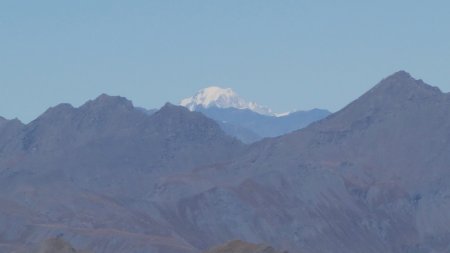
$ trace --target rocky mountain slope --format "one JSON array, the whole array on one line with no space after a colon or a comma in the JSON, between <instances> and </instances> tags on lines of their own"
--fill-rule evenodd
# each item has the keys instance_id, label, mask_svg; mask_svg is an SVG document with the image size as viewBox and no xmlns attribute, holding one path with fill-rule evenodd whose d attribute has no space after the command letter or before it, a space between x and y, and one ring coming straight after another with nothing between
<instances>
[{"instance_id":1,"label":"rocky mountain slope","mask_svg":"<svg viewBox=\"0 0 450 253\"><path fill-rule=\"evenodd\" d=\"M449 248L449 217L446 213L449 208L447 197L449 190L448 182L450 161L450 95L413 78L407 72L398 72L382 81L372 89L340 111L323 120L313 124L307 128L281 137L256 143L249 152L227 169L233 172L234 180L245 178L232 186L237 197L248 202L248 210L257 210L259 217L266 217L251 226L262 227L269 226L270 230L258 229L260 238L272 238L276 246L286 243L297 249L315 252L447 252ZM274 235L268 231L282 231Z\"/></svg>"},{"instance_id":2,"label":"rocky mountain slope","mask_svg":"<svg viewBox=\"0 0 450 253\"><path fill-rule=\"evenodd\" d=\"M208 170L196 174L198 178L207 178L215 187L183 201L190 213L198 214L187 223L196 225L207 216L210 224L194 226L200 231L206 231L208 227L221 227L216 233L201 234L209 241L230 239L237 236L246 240L268 242L278 248L285 248L291 251L324 252L443 252L449 251L448 206L447 196L449 187L447 183L450 147L450 96L432 87L402 71L383 80L372 89L340 111L304 129L281 137L265 140L252 145L249 151L224 169Z\"/></svg>"},{"instance_id":3,"label":"rocky mountain slope","mask_svg":"<svg viewBox=\"0 0 450 253\"><path fill-rule=\"evenodd\" d=\"M446 252L450 251L450 202L448 197L450 193L450 95L411 77L408 73L401 71L384 79L372 89L338 112L301 130L275 138L271 138L249 145L245 145L226 135L214 121L184 108L168 105L152 115L134 109L130 102L122 98L103 96L78 108L62 105L50 109L36 120L27 125L1 120L0 129L11 134L0 136L0 249L11 250L25 243L35 243L61 233L78 248L86 248L95 252L146 252L175 253L202 252L212 247L237 238L247 241L267 244L290 252L379 253L416 252L425 253Z\"/></svg>"},{"instance_id":4,"label":"rocky mountain slope","mask_svg":"<svg viewBox=\"0 0 450 253\"><path fill-rule=\"evenodd\" d=\"M175 248L189 249L193 247L171 232L171 228L159 216L157 208L151 201L157 198L158 189L156 183L159 179L172 173L187 171L213 164L221 164L233 159L246 148L243 144L225 134L215 122L196 112L191 112L184 108L168 104L150 116L134 108L129 100L103 95L77 108L64 104L51 108L35 120L24 126L10 121L15 127L1 126L5 134L1 138L2 155L0 161L0 241L8 248L25 243L35 243L64 232L77 245L86 246L94 241L93 251L129 252L168 247L170 252L177 252Z\"/></svg>"}]
</instances>

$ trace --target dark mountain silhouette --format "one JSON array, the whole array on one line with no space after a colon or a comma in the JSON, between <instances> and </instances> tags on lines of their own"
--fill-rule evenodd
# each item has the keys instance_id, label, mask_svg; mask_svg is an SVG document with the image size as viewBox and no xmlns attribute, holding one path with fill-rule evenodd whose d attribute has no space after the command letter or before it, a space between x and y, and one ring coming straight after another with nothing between
<instances>
[{"instance_id":1,"label":"dark mountain silhouette","mask_svg":"<svg viewBox=\"0 0 450 253\"><path fill-rule=\"evenodd\" d=\"M96 99L88 102L79 108L74 108L66 104L62 104L50 109L26 126L17 138L21 143L22 148L20 151L26 154L50 155L44 158L46 162L62 156L66 164L70 165L72 155L76 164L82 157L85 163L108 163L113 166L119 166L125 162L128 166L155 166L166 169L183 167L188 168L226 160L238 152L242 145L237 141L227 136L222 132L217 124L198 113L191 113L185 108L167 104L157 112L149 116L134 108L131 102L121 97L113 97L102 95ZM234 148L229 149L228 144Z\"/></svg>"},{"instance_id":2,"label":"dark mountain silhouette","mask_svg":"<svg viewBox=\"0 0 450 253\"><path fill-rule=\"evenodd\" d=\"M63 233L69 237L77 236L84 247L92 240L97 241L93 251L106 250L121 252L154 248L170 248L170 252L177 252L177 247L188 250L191 246L171 234L170 229L164 222L150 213L156 214L157 210L150 198L158 191L156 183L160 178L175 172L181 173L213 164L220 164L231 160L243 151L245 147L242 143L226 135L215 122L199 113L189 111L185 108L168 104L150 116L135 108L125 98L102 95L76 109L66 103L51 108L29 124L15 128L11 135L1 136L7 143L0 145L8 150L8 155L2 156L0 171L0 228L7 238L22 238L23 242L36 244L35 238L44 238L54 234ZM121 247L113 246L123 243ZM142 243L135 242L142 239Z\"/></svg>"},{"instance_id":3,"label":"dark mountain silhouette","mask_svg":"<svg viewBox=\"0 0 450 253\"><path fill-rule=\"evenodd\" d=\"M266 242L276 248L297 252L374 253L421 252L448 252L450 237L450 171L450 95L411 77L408 73L401 71L383 80L369 91L341 110L300 130L279 137L266 139L248 146L226 135L215 122L198 113L168 104L152 115L137 110L124 98L102 96L78 108L62 105L52 108L30 124L11 127L10 134L0 136L2 151L0 162L0 248L10 249L62 233L78 248L87 248L95 252L151 252L174 253L199 252L236 238L253 242ZM0 133L4 128L4 119L0 125Z\"/></svg>"},{"instance_id":4,"label":"dark mountain silhouette","mask_svg":"<svg viewBox=\"0 0 450 253\"><path fill-rule=\"evenodd\" d=\"M448 173L450 146L450 94L445 94L404 72L398 72L382 81L372 89L340 111L306 128L290 134L256 143L248 151L224 169L208 170L196 174L198 178L208 178L210 185L214 186L191 197L180 200L186 213L198 214L177 222L198 234L205 241L224 241L234 238L241 238L254 241L266 241L278 248L282 246L291 251L322 252L443 252L449 250L448 225L450 220L445 214L450 206L446 198L449 191ZM190 237L193 244L203 248L202 242ZM221 228L211 232L210 227Z\"/></svg>"},{"instance_id":5,"label":"dark mountain silhouette","mask_svg":"<svg viewBox=\"0 0 450 253\"><path fill-rule=\"evenodd\" d=\"M270 139L254 144L249 153L236 162L231 168L240 172L235 174L237 178L246 178L236 185L242 199L253 200L252 209L260 210L259 217L267 218L257 226L269 223L274 231L282 231L274 241L290 241L298 246L292 248L315 252L425 252L444 252L449 249L448 226L450 220L445 213L450 204L446 198L449 187L448 182L450 161L450 95L411 77L408 73L401 71L385 79L365 94L337 113L302 130L274 139ZM271 236L267 230L261 237ZM280 217L276 223L273 217Z\"/></svg>"}]
</instances>

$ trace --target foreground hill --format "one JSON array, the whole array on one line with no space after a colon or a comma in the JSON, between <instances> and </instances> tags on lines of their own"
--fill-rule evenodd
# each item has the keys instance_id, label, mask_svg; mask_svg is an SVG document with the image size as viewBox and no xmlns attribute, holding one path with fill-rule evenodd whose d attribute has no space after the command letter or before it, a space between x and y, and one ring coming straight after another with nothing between
<instances>
[{"instance_id":1,"label":"foreground hill","mask_svg":"<svg viewBox=\"0 0 450 253\"><path fill-rule=\"evenodd\" d=\"M0 247L10 249L25 243L36 243L48 237L62 233L78 248L87 248L94 252L129 253L147 252L172 253L202 252L212 247L237 238L254 242L266 242L275 248L286 249L290 252L347 253L411 252L430 253L450 251L450 171L450 96L403 71L384 79L372 89L340 111L303 129L280 137L268 139L247 146L227 136L216 123L200 114L170 105L151 115L135 109L124 99L103 96L79 108L64 105L53 108L28 125L16 124L8 130L15 134L0 137L2 150L0 164Z\"/></svg>"},{"instance_id":2,"label":"foreground hill","mask_svg":"<svg viewBox=\"0 0 450 253\"><path fill-rule=\"evenodd\" d=\"M80 251L75 249L67 242L61 238L51 238L42 242L40 245L26 249L19 250L13 253L89 253L91 252L85 251Z\"/></svg>"}]
</instances>

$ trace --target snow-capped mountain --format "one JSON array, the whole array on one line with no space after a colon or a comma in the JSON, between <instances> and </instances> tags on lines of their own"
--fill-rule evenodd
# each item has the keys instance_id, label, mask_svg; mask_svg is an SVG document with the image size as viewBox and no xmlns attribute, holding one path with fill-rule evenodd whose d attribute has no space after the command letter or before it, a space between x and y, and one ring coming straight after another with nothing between
<instances>
[{"instance_id":1,"label":"snow-capped mountain","mask_svg":"<svg viewBox=\"0 0 450 253\"><path fill-rule=\"evenodd\" d=\"M231 89L213 86L199 90L194 96L181 100L180 105L186 107L192 111L197 111L216 121L226 133L237 138L246 143L250 143L266 137L275 137L304 127L315 121L319 120L331 114L326 110L315 109L306 111L294 111L282 113L275 113L270 109L253 102L248 102Z\"/></svg>"},{"instance_id":2,"label":"snow-capped mountain","mask_svg":"<svg viewBox=\"0 0 450 253\"><path fill-rule=\"evenodd\" d=\"M181 100L180 105L187 107L190 111L195 111L202 108L204 109L212 107L222 108L226 108L247 109L260 114L265 115L271 116L275 116L278 114L273 113L272 110L264 106L259 105L254 102L249 102L244 99L231 89L229 88L223 88L215 86L212 86L199 90L194 96Z\"/></svg>"}]
</instances>

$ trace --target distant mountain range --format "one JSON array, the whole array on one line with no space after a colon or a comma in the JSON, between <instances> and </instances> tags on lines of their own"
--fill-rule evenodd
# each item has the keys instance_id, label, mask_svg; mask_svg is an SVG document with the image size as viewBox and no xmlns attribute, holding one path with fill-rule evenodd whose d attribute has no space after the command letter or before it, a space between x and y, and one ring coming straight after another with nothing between
<instances>
[{"instance_id":1,"label":"distant mountain range","mask_svg":"<svg viewBox=\"0 0 450 253\"><path fill-rule=\"evenodd\" d=\"M297 130L301 129L314 122L324 118L330 114L328 110L315 109L308 111L297 111L281 117L262 115L246 109L224 108L211 107L209 108L198 108L197 111L201 112L218 123L226 133L237 138L246 143L252 143L266 137L275 137Z\"/></svg>"},{"instance_id":2,"label":"distant mountain range","mask_svg":"<svg viewBox=\"0 0 450 253\"><path fill-rule=\"evenodd\" d=\"M346 253L450 252L450 96L401 70L384 79L370 90L341 110L302 129L247 145L226 134L216 122L200 113L190 111L184 107L167 104L152 114L135 107L126 98L103 95L77 108L64 104L52 107L35 120L25 125L16 120L0 119L0 252L10 252L60 235L79 249L87 249L95 253L133 253L148 252L171 253L200 253L229 241L239 239L291 252Z\"/></svg>"},{"instance_id":3,"label":"distant mountain range","mask_svg":"<svg viewBox=\"0 0 450 253\"><path fill-rule=\"evenodd\" d=\"M307 111L296 111L288 113L275 113L267 107L259 105L253 102L248 102L228 87L227 89L217 87L209 87L199 91L193 96L182 100L179 104L193 111L198 111L215 120L222 128L226 133L239 139L245 143L252 143L266 137L274 137L282 135L305 127L311 123L324 118L330 114L329 110L315 109Z\"/></svg>"}]
</instances>

